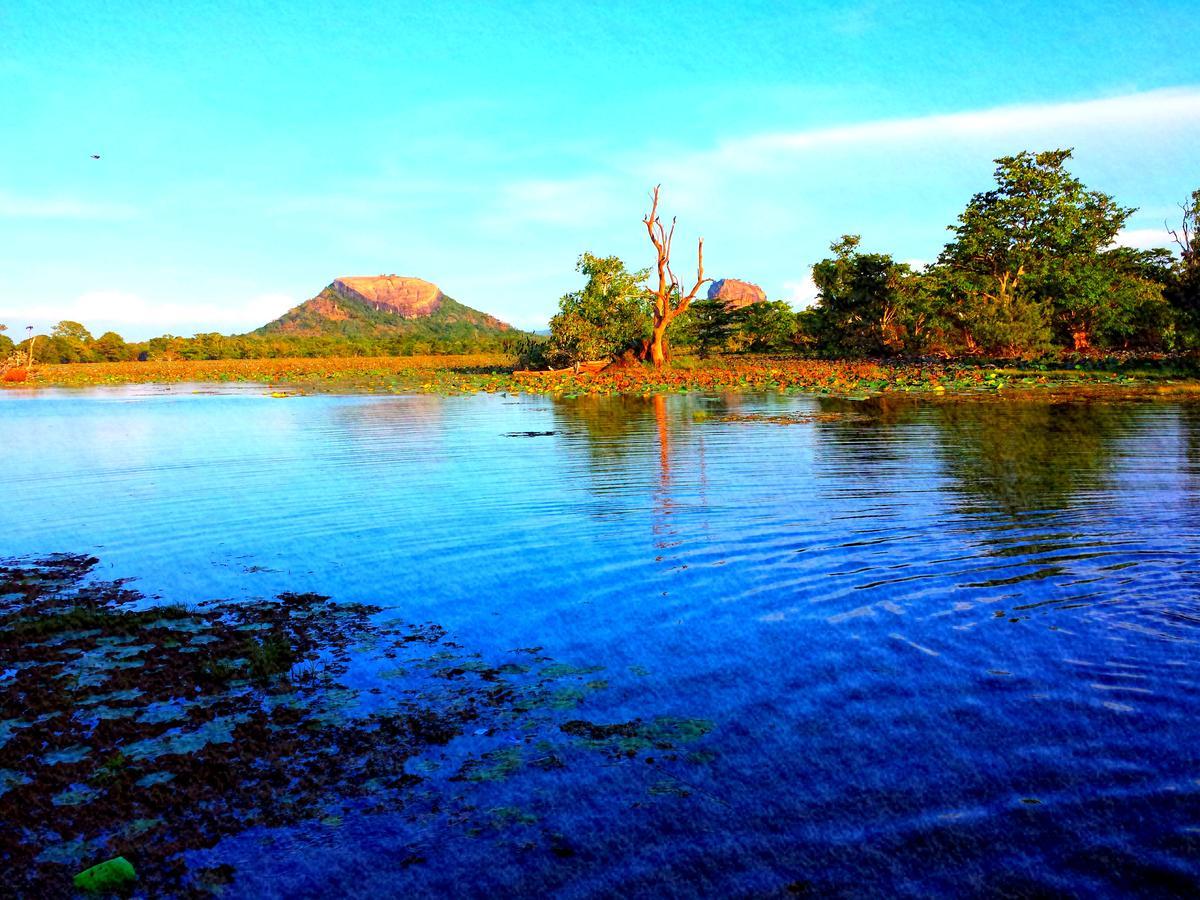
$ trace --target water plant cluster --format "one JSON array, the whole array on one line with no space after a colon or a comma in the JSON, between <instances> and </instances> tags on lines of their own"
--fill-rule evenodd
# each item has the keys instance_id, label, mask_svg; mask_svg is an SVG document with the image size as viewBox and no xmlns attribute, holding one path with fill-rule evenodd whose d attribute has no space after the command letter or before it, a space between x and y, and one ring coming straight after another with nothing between
<instances>
[{"instance_id":1,"label":"water plant cluster","mask_svg":"<svg viewBox=\"0 0 1200 900\"><path fill-rule=\"evenodd\" d=\"M1095 392L1107 397L1190 394L1198 390L1195 361L1178 357L1096 359L1083 357L1025 363L958 362L942 360L900 361L833 361L769 355L735 355L679 360L671 368L655 369L648 366L614 366L600 372L560 373L551 376L514 372L511 357L478 355L454 356L192 361L45 366L35 369L30 385L84 387L124 384L260 383L281 398L309 392L426 393L449 395L489 392L545 394L569 397L583 395L643 395L684 391L735 393L771 392L857 397L894 393L939 396L1087 395Z\"/></svg>"},{"instance_id":2,"label":"water plant cluster","mask_svg":"<svg viewBox=\"0 0 1200 900\"><path fill-rule=\"evenodd\" d=\"M0 853L8 889L69 897L76 877L105 878L133 871L140 889L153 895L215 891L237 878L227 862L195 868L188 855L253 827L282 828L312 820L336 827L351 814L400 813L420 822L449 822L474 834L496 833L496 812L473 801L474 788L521 774L553 779L582 766L652 761L663 785L705 756L694 754L714 726L705 720L663 716L608 723L587 718L590 697L609 688L601 666L560 663L534 647L516 649L499 659L486 659L454 642L436 623L412 624L388 618L376 607L337 603L317 594L284 594L266 602L184 605L153 603L125 583L95 578L95 557L61 555L0 562ZM545 828L531 812L517 808L502 815L523 827L526 852L568 856L572 837Z\"/></svg>"}]
</instances>

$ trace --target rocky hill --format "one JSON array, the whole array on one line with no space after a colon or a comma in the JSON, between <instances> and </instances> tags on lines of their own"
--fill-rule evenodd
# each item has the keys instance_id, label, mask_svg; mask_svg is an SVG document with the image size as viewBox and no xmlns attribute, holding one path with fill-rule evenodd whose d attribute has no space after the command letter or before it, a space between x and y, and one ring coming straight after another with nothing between
<instances>
[{"instance_id":1,"label":"rocky hill","mask_svg":"<svg viewBox=\"0 0 1200 900\"><path fill-rule=\"evenodd\" d=\"M715 281L711 284L707 295L709 300L723 300L726 308L732 312L758 302L764 302L767 298L764 290L755 284L735 279L726 278Z\"/></svg>"},{"instance_id":2,"label":"rocky hill","mask_svg":"<svg viewBox=\"0 0 1200 900\"><path fill-rule=\"evenodd\" d=\"M421 279L391 275L344 277L336 279L316 296L290 310L282 316L251 333L264 336L340 336L353 339L411 335L435 341L440 338L455 341L471 338L516 334L511 326L492 316L458 302L442 293L436 285Z\"/></svg>"}]
</instances>

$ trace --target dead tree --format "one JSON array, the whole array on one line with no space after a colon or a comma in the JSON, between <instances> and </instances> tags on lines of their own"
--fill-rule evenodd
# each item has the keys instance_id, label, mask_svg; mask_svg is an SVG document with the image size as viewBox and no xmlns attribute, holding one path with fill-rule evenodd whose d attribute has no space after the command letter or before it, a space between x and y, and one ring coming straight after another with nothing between
<instances>
[{"instance_id":1,"label":"dead tree","mask_svg":"<svg viewBox=\"0 0 1200 900\"><path fill-rule=\"evenodd\" d=\"M15 380L24 380L33 369L34 363L33 353L35 338L32 334L32 326L28 326L27 331L29 335L27 351L23 353L18 346L14 346L6 359L0 359L0 377L6 381ZM0 324L0 332L7 330L5 325Z\"/></svg>"},{"instance_id":2,"label":"dead tree","mask_svg":"<svg viewBox=\"0 0 1200 900\"><path fill-rule=\"evenodd\" d=\"M1181 257L1186 268L1196 264L1196 258L1200 251L1200 190L1193 192L1191 200L1179 205L1182 212L1182 220L1180 229L1182 235L1165 223L1168 232L1180 249Z\"/></svg>"},{"instance_id":3,"label":"dead tree","mask_svg":"<svg viewBox=\"0 0 1200 900\"><path fill-rule=\"evenodd\" d=\"M658 215L659 192L661 186L655 186L652 193L652 208L643 220L656 251L658 284L657 289L651 293L652 305L652 334L643 351L643 358L650 357L657 369L663 367L667 363L666 346L666 333L670 323L687 309L703 284L713 280L703 277L703 237L698 240L696 281L688 293L684 294L682 286L671 269L671 248L676 222L673 217L670 228L666 229Z\"/></svg>"}]
</instances>

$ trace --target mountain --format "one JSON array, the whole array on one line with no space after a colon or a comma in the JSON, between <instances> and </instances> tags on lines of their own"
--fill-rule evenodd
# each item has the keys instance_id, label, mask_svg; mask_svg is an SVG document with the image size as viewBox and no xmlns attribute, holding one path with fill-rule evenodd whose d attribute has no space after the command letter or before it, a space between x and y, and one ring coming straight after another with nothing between
<instances>
[{"instance_id":1,"label":"mountain","mask_svg":"<svg viewBox=\"0 0 1200 900\"><path fill-rule=\"evenodd\" d=\"M255 330L252 334L271 337L339 337L354 340L386 340L408 338L435 343L460 344L464 341L487 341L520 334L511 326L492 316L462 304L442 293L436 285L421 279L391 275L339 277L316 296L293 308L279 318Z\"/></svg>"},{"instance_id":2,"label":"mountain","mask_svg":"<svg viewBox=\"0 0 1200 900\"><path fill-rule=\"evenodd\" d=\"M764 302L767 298L765 292L757 285L744 281L728 278L724 278L711 283L707 296L709 300L723 300L727 309L731 311L737 310L759 302Z\"/></svg>"}]
</instances>

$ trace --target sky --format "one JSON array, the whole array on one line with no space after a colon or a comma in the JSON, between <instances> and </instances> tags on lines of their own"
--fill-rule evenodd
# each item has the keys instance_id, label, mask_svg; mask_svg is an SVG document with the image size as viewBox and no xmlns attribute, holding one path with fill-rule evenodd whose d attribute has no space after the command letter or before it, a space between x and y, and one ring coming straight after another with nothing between
<instances>
[{"instance_id":1,"label":"sky","mask_svg":"<svg viewBox=\"0 0 1200 900\"><path fill-rule=\"evenodd\" d=\"M250 330L314 295L337 276L393 273L433 280L447 295L525 328L544 328L561 295L582 285L574 266L580 253L618 254L634 269L653 261L642 218L652 186L662 183L662 210L679 218L675 270L692 269L695 237L704 236L706 275L747 279L798 307L812 301L811 267L841 233L861 233L864 248L912 261L932 261L969 197L991 185L994 158L1027 149L1076 148L1070 169L1087 184L1137 208L1121 241L1136 246L1166 246L1165 220L1178 221L1178 204L1200 185L1200 80L1194 65L1200 30L1193 0L1185 2L698 2L484 2L130 3L0 0L0 319L13 333L69 319L134 340L165 333Z\"/></svg>"}]
</instances>

